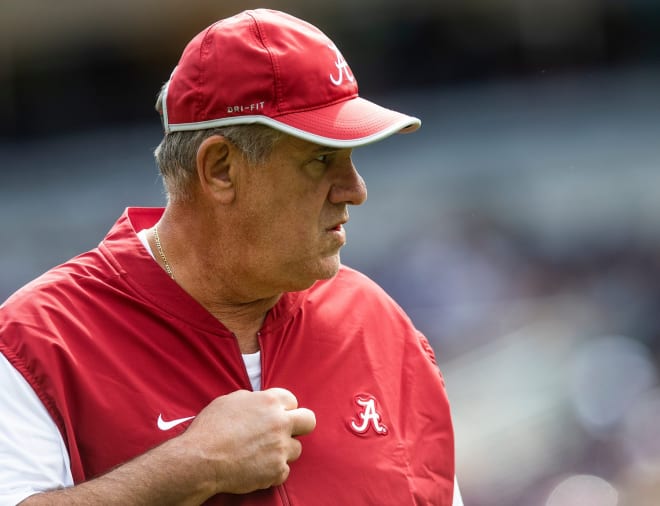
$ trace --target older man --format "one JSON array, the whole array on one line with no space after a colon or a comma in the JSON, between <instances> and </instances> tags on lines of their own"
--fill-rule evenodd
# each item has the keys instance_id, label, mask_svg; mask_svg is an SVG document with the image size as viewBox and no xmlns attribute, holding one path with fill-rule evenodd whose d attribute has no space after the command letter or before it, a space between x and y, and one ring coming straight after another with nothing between
<instances>
[{"instance_id":1,"label":"older man","mask_svg":"<svg viewBox=\"0 0 660 506\"><path fill-rule=\"evenodd\" d=\"M278 11L254 10L215 23L190 41L158 100L166 135L155 153L169 197L166 209L129 208L98 247L52 270L17 292L0 308L0 455L0 503L5 504L92 504L393 505L416 504L451 505L454 495L454 454L452 424L444 386L430 346L397 305L372 281L339 263L349 205L360 205L367 197L365 185L351 161L352 148L420 127L417 119L380 107L358 96L356 79L336 46L317 27Z\"/></svg>"}]
</instances>

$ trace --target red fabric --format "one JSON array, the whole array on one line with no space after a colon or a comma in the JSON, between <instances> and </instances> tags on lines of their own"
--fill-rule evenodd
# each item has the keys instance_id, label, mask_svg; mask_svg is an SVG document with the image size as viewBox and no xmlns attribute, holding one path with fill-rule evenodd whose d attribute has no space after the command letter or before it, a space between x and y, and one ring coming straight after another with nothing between
<instances>
[{"instance_id":1,"label":"red fabric","mask_svg":"<svg viewBox=\"0 0 660 506\"><path fill-rule=\"evenodd\" d=\"M189 421L163 433L156 426L160 413L166 421L194 415L217 396L250 386L239 348L231 333L166 275L142 246L135 231L152 226L163 210L131 208L123 215L98 248L48 272L16 293L0 309L0 350L27 379L54 418L68 446L74 482L81 483L184 431ZM453 431L442 377L433 362L432 349L394 302L367 277L345 267L331 280L319 282L305 292L285 294L269 314L260 335L263 388L282 387L293 391L301 405L314 410L318 423L314 433L303 437L303 456L291 465L291 476L283 486L253 494L216 496L208 504L239 505L392 505L415 504L451 506L454 471ZM379 420L363 419L360 414L377 413Z\"/></svg>"}]
</instances>

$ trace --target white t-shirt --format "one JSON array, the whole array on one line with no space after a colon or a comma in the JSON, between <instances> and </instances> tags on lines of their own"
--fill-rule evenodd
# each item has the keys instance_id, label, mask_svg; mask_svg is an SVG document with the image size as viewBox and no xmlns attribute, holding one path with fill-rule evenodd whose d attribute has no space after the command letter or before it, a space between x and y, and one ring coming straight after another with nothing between
<instances>
[{"instance_id":1,"label":"white t-shirt","mask_svg":"<svg viewBox=\"0 0 660 506\"><path fill-rule=\"evenodd\" d=\"M14 506L33 494L58 488L72 486L73 482L68 453L59 430L41 401L27 381L9 362L0 352L0 506ZM260 351L250 354L244 354L243 358L253 390L261 390L261 368ZM456 482L453 506L464 506ZM153 254L147 240L146 230L142 230L138 235L146 249Z\"/></svg>"},{"instance_id":2,"label":"white t-shirt","mask_svg":"<svg viewBox=\"0 0 660 506\"><path fill-rule=\"evenodd\" d=\"M44 406L32 388L19 372L9 362L0 352L0 441L0 505L5 506L14 505L36 492L73 485L68 454L60 432Z\"/></svg>"}]
</instances>

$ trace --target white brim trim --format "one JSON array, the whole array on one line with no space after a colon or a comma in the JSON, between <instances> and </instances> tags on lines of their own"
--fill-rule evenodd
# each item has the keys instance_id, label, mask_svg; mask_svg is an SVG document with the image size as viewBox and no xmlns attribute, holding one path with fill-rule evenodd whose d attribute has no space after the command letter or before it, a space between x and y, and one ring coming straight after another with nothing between
<instances>
[{"instance_id":1,"label":"white brim trim","mask_svg":"<svg viewBox=\"0 0 660 506\"><path fill-rule=\"evenodd\" d=\"M383 139L397 133L407 133L417 130L421 125L421 120L415 117L407 116L374 134L365 137L343 140L334 139L310 133L288 125L263 115L251 115L190 123L183 123L170 125L167 121L166 108L163 106L163 119L166 133L181 131L188 131L223 127L232 125L249 124L262 124L307 141L325 146L337 148L346 148L366 145Z\"/></svg>"}]
</instances>

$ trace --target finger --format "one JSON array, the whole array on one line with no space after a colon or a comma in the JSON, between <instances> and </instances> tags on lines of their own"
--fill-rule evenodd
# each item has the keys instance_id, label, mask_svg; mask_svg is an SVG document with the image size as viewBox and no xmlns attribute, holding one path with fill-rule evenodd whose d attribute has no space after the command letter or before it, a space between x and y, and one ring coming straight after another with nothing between
<instances>
[{"instance_id":1,"label":"finger","mask_svg":"<svg viewBox=\"0 0 660 506\"><path fill-rule=\"evenodd\" d=\"M316 425L316 418L314 412L306 408L299 408L288 411L289 416L290 415L292 423L292 436L295 436L308 434L313 431Z\"/></svg>"},{"instance_id":2,"label":"finger","mask_svg":"<svg viewBox=\"0 0 660 506\"><path fill-rule=\"evenodd\" d=\"M283 388L275 387L262 391L275 397L282 406L287 410L292 410L298 408L298 403L297 399L293 393Z\"/></svg>"},{"instance_id":3,"label":"finger","mask_svg":"<svg viewBox=\"0 0 660 506\"><path fill-rule=\"evenodd\" d=\"M301 456L302 452L302 446L301 442L297 440L292 438L290 446L288 453L288 457L286 462L288 463L292 462L296 460Z\"/></svg>"}]
</instances>

